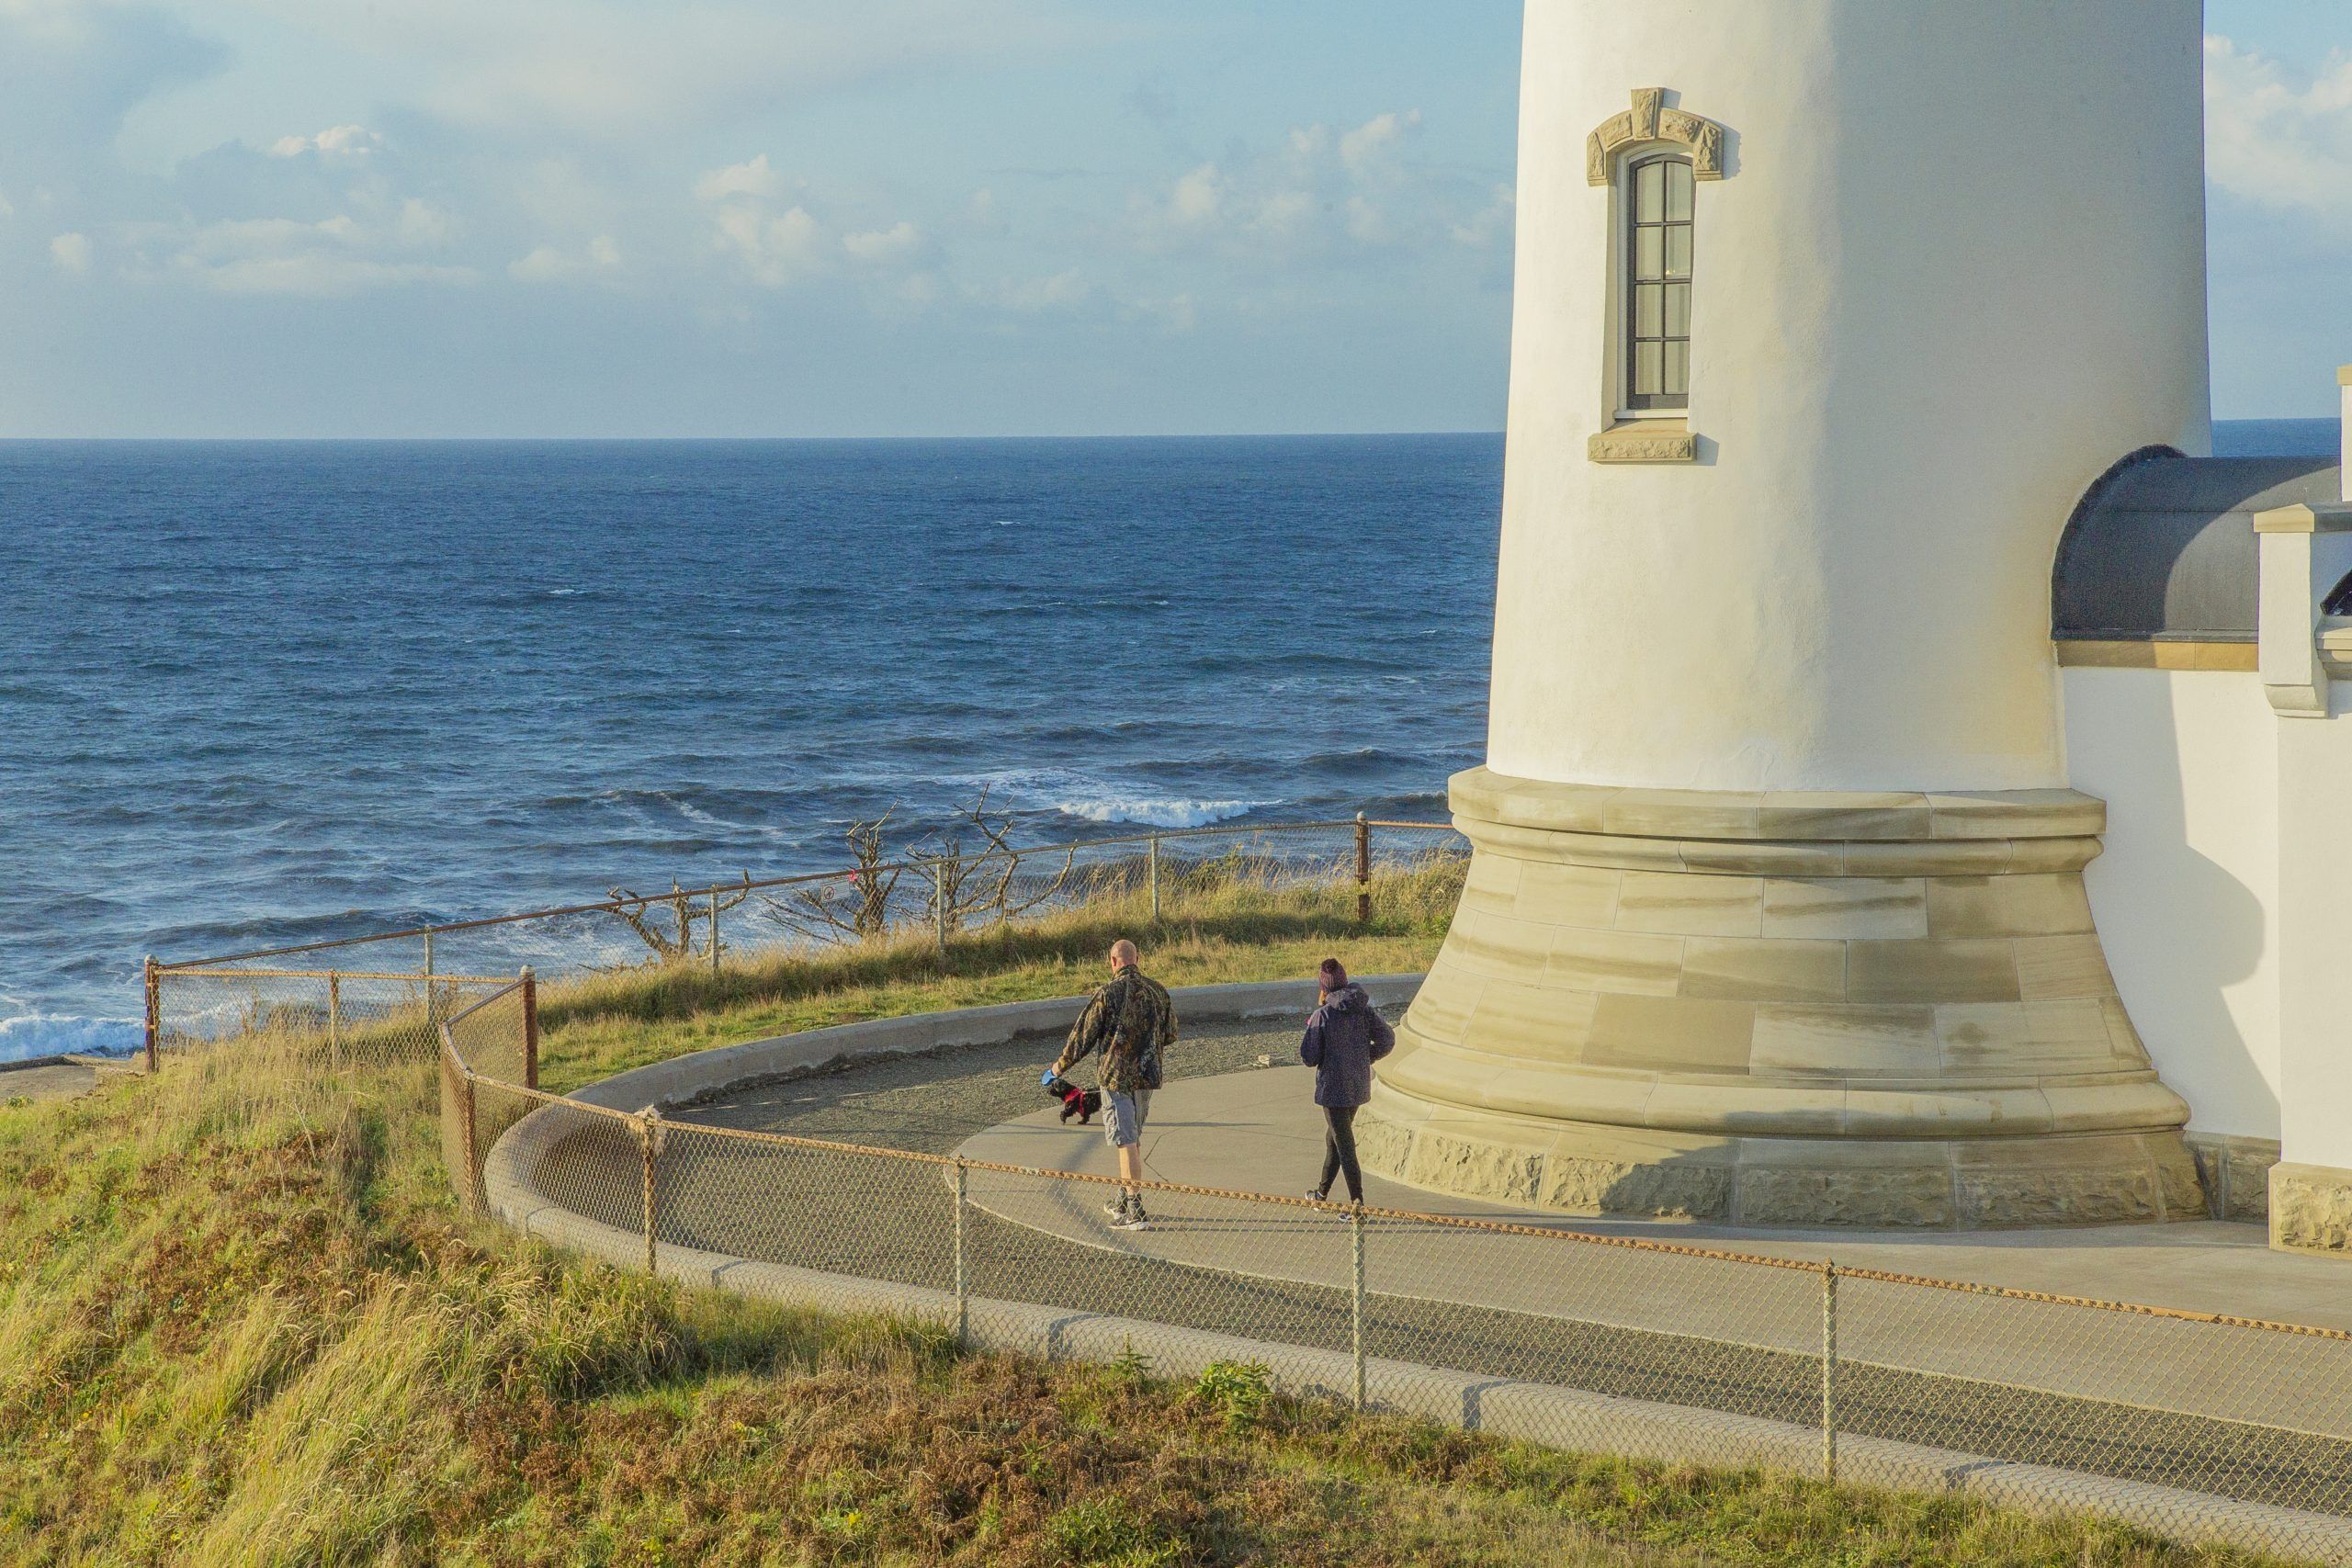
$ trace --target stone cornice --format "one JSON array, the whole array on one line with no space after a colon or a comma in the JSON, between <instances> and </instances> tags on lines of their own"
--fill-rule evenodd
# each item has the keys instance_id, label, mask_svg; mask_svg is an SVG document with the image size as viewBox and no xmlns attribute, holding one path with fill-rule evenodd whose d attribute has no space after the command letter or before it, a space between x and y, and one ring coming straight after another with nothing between
<instances>
[{"instance_id":1,"label":"stone cornice","mask_svg":"<svg viewBox=\"0 0 2352 1568\"><path fill-rule=\"evenodd\" d=\"M1719 123L1664 104L1665 88L1637 88L1632 92L1632 107L1602 122L1588 137L1588 180L1597 187L1611 183L1614 155L1628 145L1660 141L1677 144L1690 151L1695 178L1702 180L1724 179L1724 128Z\"/></svg>"}]
</instances>

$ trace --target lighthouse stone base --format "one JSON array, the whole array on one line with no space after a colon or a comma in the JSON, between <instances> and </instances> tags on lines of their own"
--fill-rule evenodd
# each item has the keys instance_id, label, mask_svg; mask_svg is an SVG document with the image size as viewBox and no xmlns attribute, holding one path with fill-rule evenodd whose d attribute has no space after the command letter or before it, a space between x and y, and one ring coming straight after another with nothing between
<instances>
[{"instance_id":1,"label":"lighthouse stone base","mask_svg":"<svg viewBox=\"0 0 2352 1568\"><path fill-rule=\"evenodd\" d=\"M1770 1225L2006 1227L2202 1217L2205 1203L2179 1099L2159 1081L2110 978L2081 879L2105 823L2101 802L2069 790L1973 794L1751 794L1624 789L1517 780L1477 768L1453 780L1454 818L1475 848L1466 887L1450 933L1381 1070L1359 1134L1365 1166L1419 1187L1591 1215L1667 1216Z\"/></svg>"}]
</instances>

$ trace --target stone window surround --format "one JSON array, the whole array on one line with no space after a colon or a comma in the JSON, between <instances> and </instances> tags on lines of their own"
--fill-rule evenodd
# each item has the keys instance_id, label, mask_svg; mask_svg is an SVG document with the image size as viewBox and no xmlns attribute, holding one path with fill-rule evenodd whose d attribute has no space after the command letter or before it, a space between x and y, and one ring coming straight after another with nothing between
<instances>
[{"instance_id":1,"label":"stone window surround","mask_svg":"<svg viewBox=\"0 0 2352 1568\"><path fill-rule=\"evenodd\" d=\"M1626 151L1659 144L1675 146L1688 152L1697 181L1724 179L1724 129L1720 124L1666 104L1666 88L1634 88L1630 107L1603 122L1587 137L1588 184L1614 192ZM1610 240L1611 267L1609 290L1611 362L1604 371L1609 385L1604 416L1610 423L1589 439L1588 459L1601 464L1695 464L1698 441L1682 412L1637 416L1626 414L1617 393L1624 336L1617 278L1622 224L1612 206Z\"/></svg>"}]
</instances>

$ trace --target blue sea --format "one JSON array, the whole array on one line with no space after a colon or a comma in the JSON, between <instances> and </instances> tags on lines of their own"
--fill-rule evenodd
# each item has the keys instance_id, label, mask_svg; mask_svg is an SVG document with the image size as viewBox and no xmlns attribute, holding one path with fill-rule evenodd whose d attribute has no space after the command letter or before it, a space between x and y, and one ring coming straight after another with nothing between
<instances>
[{"instance_id":1,"label":"blue sea","mask_svg":"<svg viewBox=\"0 0 2352 1568\"><path fill-rule=\"evenodd\" d=\"M1442 816L1443 778L1482 753L1502 440L1475 436L949 442L299 444L0 443L0 1058L135 1044L140 956L188 957L594 897L614 884L691 884L836 864L841 827L892 806L910 827L945 818L986 785L1033 842L1123 829L1351 815ZM2333 450L2332 422L2266 422L2226 428L2227 450Z\"/></svg>"}]
</instances>

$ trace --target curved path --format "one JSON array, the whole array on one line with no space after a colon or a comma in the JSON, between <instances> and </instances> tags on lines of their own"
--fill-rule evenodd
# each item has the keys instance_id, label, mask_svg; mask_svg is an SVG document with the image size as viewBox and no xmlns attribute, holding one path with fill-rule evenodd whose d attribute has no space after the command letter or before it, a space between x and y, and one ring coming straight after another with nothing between
<instances>
[{"instance_id":1,"label":"curved path","mask_svg":"<svg viewBox=\"0 0 2352 1568\"><path fill-rule=\"evenodd\" d=\"M1046 1168L1107 1173L1111 1158L1098 1131L1061 1129L1035 1078L1052 1040L990 1038L990 1019L974 1014L929 1020L883 1058L824 1062L821 1041L765 1043L624 1075L582 1098L628 1110L650 1099L671 1107L658 1205L663 1253L713 1260L709 1279L749 1266L886 1280L935 1294L953 1283L958 1228L941 1165L748 1144L699 1130L731 1126L1040 1168L1036 1177L972 1172L960 1243L972 1296L1285 1345L1325 1355L1351 1344L1351 1227L1335 1214L1180 1193L1155 1201L1157 1227L1137 1236L1110 1232L1091 1206L1107 1189L1042 1175ZM1845 1431L2290 1506L2340 1508L2352 1446L2311 1432L2346 1433L2343 1345L2265 1335L2217 1356L2219 1328L2009 1303L1852 1281L1844 1288ZM1495 1379L1803 1426L1818 1416L1819 1276L1575 1242L1378 1222L1367 1227L1366 1343L1370 1355ZM1295 1194L1318 1166L1319 1134L1293 1060L1294 1021L1191 1024L1156 1106L1147 1160L1155 1179ZM502 1179L545 1214L582 1216L623 1237L640 1224L638 1157L627 1126L550 1107L526 1142L535 1152ZM1818 1257L1824 1238L1738 1233L1731 1246ZM1950 1276L1951 1243L1908 1240L1935 1259L1896 1267ZM1378 1183L1372 1200L1434 1213L1439 1200ZM1032 1006L995 1021L1035 1030L1058 1022ZM2033 1328L2032 1380L2018 1379L2019 1327ZM1702 1241L1695 1227L1643 1227L1666 1240ZM709 1103L684 1104L698 1085L735 1085ZM2256 1343L2280 1359L2249 1369L2242 1349ZM2014 1262L2008 1237L1972 1241ZM1451 1213L1505 1213L1446 1199ZM1841 1263L1866 1243L1835 1237Z\"/></svg>"}]
</instances>

